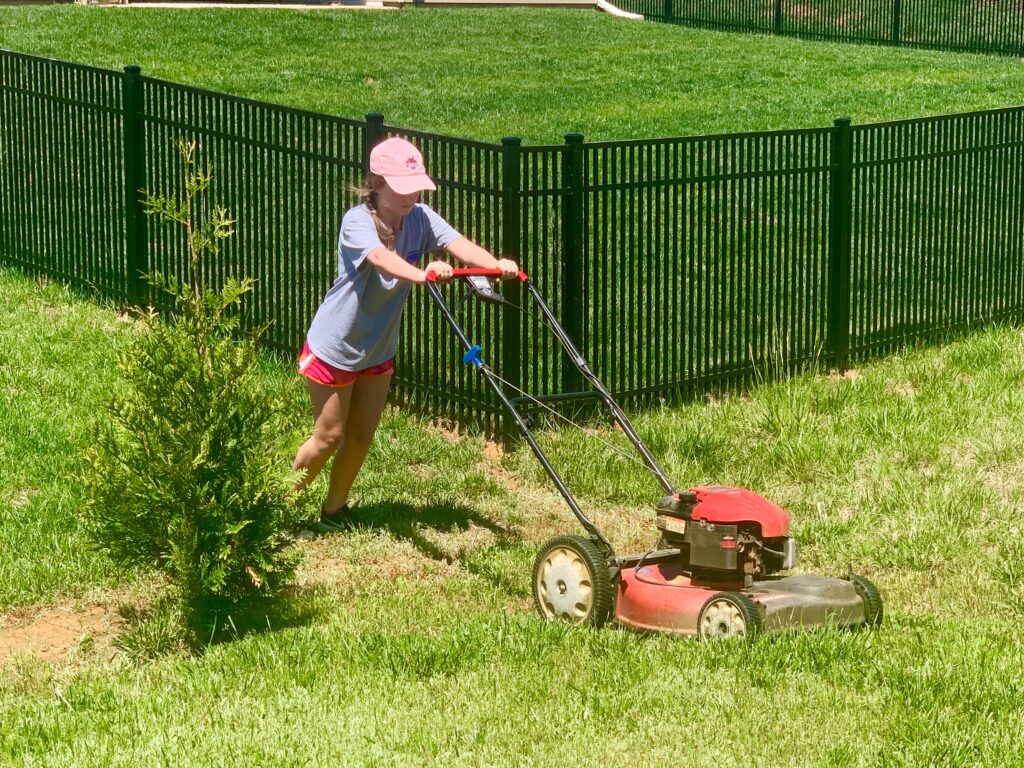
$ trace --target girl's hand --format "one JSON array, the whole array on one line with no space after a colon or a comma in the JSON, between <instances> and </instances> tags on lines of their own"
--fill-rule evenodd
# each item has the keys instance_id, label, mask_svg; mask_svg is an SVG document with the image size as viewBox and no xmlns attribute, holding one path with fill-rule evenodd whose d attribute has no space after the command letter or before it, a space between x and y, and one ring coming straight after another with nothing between
<instances>
[{"instance_id":1,"label":"girl's hand","mask_svg":"<svg viewBox=\"0 0 1024 768\"><path fill-rule=\"evenodd\" d=\"M424 282L426 282L426 273L433 271L437 278L437 282L442 283L447 283L451 281L453 276L453 268L448 263L441 261L435 261L428 264L424 272Z\"/></svg>"},{"instance_id":2,"label":"girl's hand","mask_svg":"<svg viewBox=\"0 0 1024 768\"><path fill-rule=\"evenodd\" d=\"M496 268L501 270L502 274L500 279L505 280L517 277L520 270L514 261L507 259L501 259L497 261Z\"/></svg>"}]
</instances>

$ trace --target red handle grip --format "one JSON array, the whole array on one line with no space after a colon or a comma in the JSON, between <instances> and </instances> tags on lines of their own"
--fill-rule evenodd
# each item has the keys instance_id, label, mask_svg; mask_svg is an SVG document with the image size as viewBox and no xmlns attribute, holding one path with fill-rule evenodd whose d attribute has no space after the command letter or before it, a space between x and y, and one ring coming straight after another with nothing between
<instances>
[{"instance_id":1,"label":"red handle grip","mask_svg":"<svg viewBox=\"0 0 1024 768\"><path fill-rule=\"evenodd\" d=\"M457 268L453 270L453 277L468 277L472 276L499 277L504 273L499 269L469 268ZM428 270L426 276L428 282L436 282L437 276L433 270ZM525 282L528 278L525 272L520 271L517 276L520 281Z\"/></svg>"}]
</instances>

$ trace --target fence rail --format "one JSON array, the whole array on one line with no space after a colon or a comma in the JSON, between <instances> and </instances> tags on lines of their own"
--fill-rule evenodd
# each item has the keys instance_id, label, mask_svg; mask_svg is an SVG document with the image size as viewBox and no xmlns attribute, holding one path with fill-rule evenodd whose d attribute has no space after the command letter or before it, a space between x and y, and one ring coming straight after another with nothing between
<instances>
[{"instance_id":1,"label":"fence rail","mask_svg":"<svg viewBox=\"0 0 1024 768\"><path fill-rule=\"evenodd\" d=\"M0 51L0 260L88 287L122 301L153 302L141 274L156 270L181 277L187 249L180 232L145 219L138 190L172 193L181 182L174 140L194 138L215 170L213 197L237 219L236 233L206 277L214 283L233 273L258 280L246 311L251 324L270 323L268 345L293 355L336 271L340 216L357 200L352 188L362 180L370 146L388 134L416 141L439 188L428 201L459 230L492 251L521 261L596 371L622 400L635 403L679 396L711 382L728 382L823 361L841 367L851 359L998 318L1019 318L1024 306L1024 107L867 125L839 119L831 127L730 135L591 142L574 133L558 145L524 146L513 136L493 145L389 126L380 114L352 121L220 94L142 76L136 68L113 72ZM401 396L455 420L499 428L503 416L494 397L461 361L461 351L422 292L414 292L404 318L395 382ZM470 302L464 316L471 336L510 385L538 395L579 391L582 384L535 313ZM518 306L518 285L503 288Z\"/></svg>"},{"instance_id":2,"label":"fence rail","mask_svg":"<svg viewBox=\"0 0 1024 768\"><path fill-rule=\"evenodd\" d=\"M616 6L653 21L725 30L762 32L815 39L870 43L958 51L1024 56L1024 5L1018 0L798 0L632 0L616 0Z\"/></svg>"}]
</instances>

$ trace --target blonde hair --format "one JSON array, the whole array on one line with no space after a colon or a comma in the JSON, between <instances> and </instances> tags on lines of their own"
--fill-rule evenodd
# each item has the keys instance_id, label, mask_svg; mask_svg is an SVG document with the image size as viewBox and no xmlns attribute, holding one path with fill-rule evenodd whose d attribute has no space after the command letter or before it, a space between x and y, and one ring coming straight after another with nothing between
<instances>
[{"instance_id":1,"label":"blonde hair","mask_svg":"<svg viewBox=\"0 0 1024 768\"><path fill-rule=\"evenodd\" d=\"M350 187L351 191L359 197L360 203L366 205L369 210L378 234L384 246L390 249L393 247L395 236L393 229L383 222L379 217L377 208L378 204L377 200L378 190L386 184L384 177L374 173L368 172L362 185Z\"/></svg>"}]
</instances>

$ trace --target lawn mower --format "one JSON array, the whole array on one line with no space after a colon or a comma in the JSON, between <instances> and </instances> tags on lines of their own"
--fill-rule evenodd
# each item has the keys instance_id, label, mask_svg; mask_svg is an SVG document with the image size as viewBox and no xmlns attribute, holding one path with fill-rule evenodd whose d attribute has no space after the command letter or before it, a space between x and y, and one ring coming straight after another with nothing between
<instances>
[{"instance_id":1,"label":"lawn mower","mask_svg":"<svg viewBox=\"0 0 1024 768\"><path fill-rule=\"evenodd\" d=\"M759 632L781 632L823 626L872 626L882 622L883 606L880 592L868 578L849 572L839 578L807 574L778 576L796 564L796 543L789 533L789 517L781 507L747 489L721 486L704 486L678 490L576 347L525 272L517 277L542 314L543 321L593 390L534 397L505 381L483 361L481 346L472 344L440 291L434 273L428 273L427 289L465 349L464 363L473 365L486 378L587 535L563 535L546 542L535 559L532 582L535 605L542 618L600 627L612 620L633 629L693 636L703 639L751 636ZM541 406L553 411L548 402L587 397L602 402L666 492L654 509L659 542L651 551L620 556L583 511L534 438L525 408ZM454 269L454 279L463 279L470 289L463 297L509 305L491 283L502 274L497 270ZM508 397L502 386L518 390L522 396Z\"/></svg>"}]
</instances>

